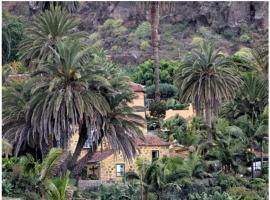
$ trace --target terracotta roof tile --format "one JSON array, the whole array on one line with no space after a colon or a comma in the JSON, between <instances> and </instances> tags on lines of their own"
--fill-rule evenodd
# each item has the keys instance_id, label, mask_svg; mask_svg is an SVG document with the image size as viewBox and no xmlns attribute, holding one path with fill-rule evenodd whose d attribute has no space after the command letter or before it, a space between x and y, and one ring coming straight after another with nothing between
<instances>
[{"instance_id":1,"label":"terracotta roof tile","mask_svg":"<svg viewBox=\"0 0 270 200\"><path fill-rule=\"evenodd\" d=\"M105 151L101 151L103 152L99 151L95 152L92 157L88 162L88 163L92 163L104 160L105 159L114 153L113 152L112 150L107 150Z\"/></svg>"},{"instance_id":2,"label":"terracotta roof tile","mask_svg":"<svg viewBox=\"0 0 270 200\"><path fill-rule=\"evenodd\" d=\"M146 135L145 134L144 139L142 139L136 138L135 141L138 146L168 146L171 145L167 142L164 142L161 138L155 135Z\"/></svg>"}]
</instances>

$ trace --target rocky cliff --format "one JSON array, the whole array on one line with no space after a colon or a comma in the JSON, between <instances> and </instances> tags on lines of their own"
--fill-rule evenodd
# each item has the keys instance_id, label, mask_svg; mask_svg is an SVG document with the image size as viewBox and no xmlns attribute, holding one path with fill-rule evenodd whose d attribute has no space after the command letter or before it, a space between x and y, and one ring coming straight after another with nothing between
<instances>
[{"instance_id":1,"label":"rocky cliff","mask_svg":"<svg viewBox=\"0 0 270 200\"><path fill-rule=\"evenodd\" d=\"M268 38L268 1L260 2L174 2L169 5L164 3L160 16L160 28L159 30L161 39L160 50L161 58L180 59L199 41L204 38L208 40L218 47L222 47L225 53L233 53L243 46L250 47L255 46L262 40ZM149 10L145 7L141 7L137 2L80 2L80 8L76 14L81 20L80 29L89 32L89 42L107 50L114 60L123 64L129 64L140 63L149 58L151 54L151 44L149 28ZM3 2L3 7L10 10L11 13L18 15L25 14L29 5L27 2Z\"/></svg>"}]
</instances>

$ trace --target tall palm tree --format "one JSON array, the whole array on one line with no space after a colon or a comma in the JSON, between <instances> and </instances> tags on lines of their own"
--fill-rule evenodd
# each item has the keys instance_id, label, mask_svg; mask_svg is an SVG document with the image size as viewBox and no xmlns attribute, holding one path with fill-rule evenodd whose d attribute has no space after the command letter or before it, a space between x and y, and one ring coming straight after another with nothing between
<instances>
[{"instance_id":1,"label":"tall palm tree","mask_svg":"<svg viewBox=\"0 0 270 200\"><path fill-rule=\"evenodd\" d=\"M134 110L129 107L127 103L131 101L134 97L126 86L123 93L123 91L113 96L109 97L110 98L109 102L111 111L107 115L106 117L102 118L103 129L101 131L102 137L99 144L104 140L108 143L110 147L114 152L121 151L125 159L132 159L137 152L137 148L134 142L134 137L143 137L141 129L143 122L143 118L135 113L134 115ZM82 158L77 163L75 162L79 155L80 150L76 148L75 152L77 157L73 157L73 163L77 165L71 165L70 169L72 170L72 175L78 175L87 162L91 158L94 148L93 150L89 150L87 154ZM115 79L119 81L118 77Z\"/></svg>"},{"instance_id":2,"label":"tall palm tree","mask_svg":"<svg viewBox=\"0 0 270 200\"><path fill-rule=\"evenodd\" d=\"M139 4L140 8L146 9L150 9L150 16L151 30L152 50L152 59L154 60L155 74L154 82L155 84L155 100L159 101L160 99L160 78L159 59L159 46L160 36L158 32L159 27L159 23L160 11L165 11L169 12L171 11L173 7L172 3L164 2L152 1L150 2L140 2Z\"/></svg>"},{"instance_id":3,"label":"tall palm tree","mask_svg":"<svg viewBox=\"0 0 270 200\"><path fill-rule=\"evenodd\" d=\"M90 136L92 130L96 128L98 131L95 136L94 141L96 142L100 137L99 125L101 118L105 116L110 109L109 105L105 97L101 94L100 90L108 88L109 91L110 84L105 78L87 70L85 68L90 60L88 58L88 49L81 50L80 44L76 41L65 41L57 45L56 50L53 50L53 59L43 64L42 70L36 71L33 78L34 84L31 93L32 95L26 115L27 121L30 121L34 132L40 135L40 141L42 141L45 146L49 144L48 139L49 134L53 133L53 141L57 147L66 148L68 144L68 140L74 132L76 128L84 124L87 132Z\"/></svg>"},{"instance_id":4,"label":"tall palm tree","mask_svg":"<svg viewBox=\"0 0 270 200\"><path fill-rule=\"evenodd\" d=\"M159 2L151 2L151 35L153 52L152 56L153 56L155 71L155 76L154 80L155 84L155 98L158 102L160 99L160 78L159 59L159 54L158 50L159 46L159 36L158 32L159 22Z\"/></svg>"},{"instance_id":5,"label":"tall palm tree","mask_svg":"<svg viewBox=\"0 0 270 200\"><path fill-rule=\"evenodd\" d=\"M46 60L53 55L51 49L55 49L57 43L64 40L68 38L75 38L77 39L82 37L84 33L76 31L76 28L79 23L79 21L71 17L68 12L64 10L59 7L54 7L46 11L40 15L35 17L33 22L29 27L25 29L25 33L26 37L21 43L19 49L19 54L21 60L31 64L31 65L35 66L39 65L40 61Z\"/></svg>"},{"instance_id":6,"label":"tall palm tree","mask_svg":"<svg viewBox=\"0 0 270 200\"><path fill-rule=\"evenodd\" d=\"M189 102L187 101L192 101L193 103L200 102L203 104L205 112L205 119L208 125L211 129L212 125L213 113L215 105L221 102L226 99L233 99L235 90L241 81L234 67L232 62L225 57L219 50L215 50L213 46L204 41L200 46L200 48L192 51L192 52L186 59L180 68L177 72L175 76L175 82L179 89L180 94L182 101Z\"/></svg>"}]
</instances>

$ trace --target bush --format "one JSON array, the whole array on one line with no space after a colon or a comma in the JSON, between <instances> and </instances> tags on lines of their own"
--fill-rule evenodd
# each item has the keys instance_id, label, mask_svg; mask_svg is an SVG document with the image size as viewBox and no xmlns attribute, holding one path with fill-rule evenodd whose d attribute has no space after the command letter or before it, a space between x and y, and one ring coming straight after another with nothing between
<instances>
[{"instance_id":1,"label":"bush","mask_svg":"<svg viewBox=\"0 0 270 200\"><path fill-rule=\"evenodd\" d=\"M150 86L154 84L154 73L155 69L152 60L148 60L143 63L139 65L135 72L131 77L134 82L138 83L143 85ZM178 66L178 62L173 60L163 60L163 59L159 61L160 67L160 82L163 83L173 84L173 77Z\"/></svg>"},{"instance_id":2,"label":"bush","mask_svg":"<svg viewBox=\"0 0 270 200\"><path fill-rule=\"evenodd\" d=\"M225 192L221 193L219 192L215 192L213 193L215 194L211 195L205 193L197 194L199 193L191 194L189 195L187 199L190 200L236 200L239 198L235 198L229 195L229 194Z\"/></svg>"},{"instance_id":3,"label":"bush","mask_svg":"<svg viewBox=\"0 0 270 200\"><path fill-rule=\"evenodd\" d=\"M164 99L170 98L176 96L177 92L177 88L173 85L169 84L164 83L166 84L160 84L160 90L161 98ZM154 99L155 97L155 85L150 85L152 86L146 87L146 98L150 99Z\"/></svg>"},{"instance_id":4,"label":"bush","mask_svg":"<svg viewBox=\"0 0 270 200\"><path fill-rule=\"evenodd\" d=\"M222 33L223 36L228 39L235 39L236 35L237 37L237 32L236 32L229 28L226 28Z\"/></svg>"},{"instance_id":5,"label":"bush","mask_svg":"<svg viewBox=\"0 0 270 200\"><path fill-rule=\"evenodd\" d=\"M142 39L149 38L150 40L151 32L151 25L150 23L146 21L147 22L142 22L137 28L135 32L135 36L140 39Z\"/></svg>"},{"instance_id":6,"label":"bush","mask_svg":"<svg viewBox=\"0 0 270 200\"><path fill-rule=\"evenodd\" d=\"M150 105L149 109L150 113L151 116L159 118L164 118L166 114L166 105L164 101L153 101Z\"/></svg>"},{"instance_id":7,"label":"bush","mask_svg":"<svg viewBox=\"0 0 270 200\"><path fill-rule=\"evenodd\" d=\"M166 107L169 111L169 109L176 110L183 110L188 109L189 104L182 104L177 101L178 100L173 99L169 99L166 103Z\"/></svg>"},{"instance_id":8,"label":"bush","mask_svg":"<svg viewBox=\"0 0 270 200\"><path fill-rule=\"evenodd\" d=\"M242 34L240 37L240 42L247 43L249 43L251 41L251 37L247 34Z\"/></svg>"},{"instance_id":9,"label":"bush","mask_svg":"<svg viewBox=\"0 0 270 200\"><path fill-rule=\"evenodd\" d=\"M266 193L261 194L257 191L256 190L252 190L248 188L242 186L240 187L232 187L227 190L228 193L233 196L238 196L242 198L240 199L249 200L260 200L267 199L266 197L267 191L264 192Z\"/></svg>"},{"instance_id":10,"label":"bush","mask_svg":"<svg viewBox=\"0 0 270 200\"><path fill-rule=\"evenodd\" d=\"M88 42L92 44L90 45L95 48L101 48L102 46L102 40L100 34L97 32L92 33L89 37L88 37L90 41Z\"/></svg>"},{"instance_id":11,"label":"bush","mask_svg":"<svg viewBox=\"0 0 270 200\"><path fill-rule=\"evenodd\" d=\"M140 45L140 49L144 51L148 49L150 46L151 48L150 42L147 40L143 40Z\"/></svg>"},{"instance_id":12,"label":"bush","mask_svg":"<svg viewBox=\"0 0 270 200\"><path fill-rule=\"evenodd\" d=\"M24 37L24 33L23 28L24 30L24 24L22 20L16 17L13 17L9 18L3 19L2 36L3 36L2 43L2 54L3 64L16 60L18 57L17 55L19 44L22 41Z\"/></svg>"},{"instance_id":13,"label":"bush","mask_svg":"<svg viewBox=\"0 0 270 200\"><path fill-rule=\"evenodd\" d=\"M25 199L32 199L28 196L27 196L30 192L34 192L38 194L39 192L38 176L35 172L35 168L32 164L34 163L26 162L22 162L24 157L13 157L11 158L4 158L3 161L2 172L3 176L3 195L6 195L12 197L25 197ZM28 169L29 171L30 169L30 173L26 173ZM34 199L40 199L38 198L31 198ZM36 163L38 162L33 161Z\"/></svg>"},{"instance_id":14,"label":"bush","mask_svg":"<svg viewBox=\"0 0 270 200\"><path fill-rule=\"evenodd\" d=\"M192 40L191 44L194 45L198 46L205 40L201 37L195 36L192 38Z\"/></svg>"}]
</instances>

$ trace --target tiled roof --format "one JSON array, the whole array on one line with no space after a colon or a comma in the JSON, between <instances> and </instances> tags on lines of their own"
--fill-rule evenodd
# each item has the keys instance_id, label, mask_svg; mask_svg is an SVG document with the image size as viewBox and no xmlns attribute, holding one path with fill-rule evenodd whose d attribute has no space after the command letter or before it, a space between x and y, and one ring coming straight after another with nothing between
<instances>
[{"instance_id":1,"label":"tiled roof","mask_svg":"<svg viewBox=\"0 0 270 200\"><path fill-rule=\"evenodd\" d=\"M131 84L131 88L132 88L134 92L144 92L144 87L142 85L132 82Z\"/></svg>"},{"instance_id":2,"label":"tiled roof","mask_svg":"<svg viewBox=\"0 0 270 200\"><path fill-rule=\"evenodd\" d=\"M113 154L113 151L111 150L107 150L105 151L98 151L94 153L92 157L92 158L87 162L92 163L104 160L105 159L109 156Z\"/></svg>"},{"instance_id":3,"label":"tiled roof","mask_svg":"<svg viewBox=\"0 0 270 200\"><path fill-rule=\"evenodd\" d=\"M168 146L171 145L167 142L164 142L161 138L155 135L146 135L145 134L144 139L142 139L136 138L135 141L138 146Z\"/></svg>"}]
</instances>

